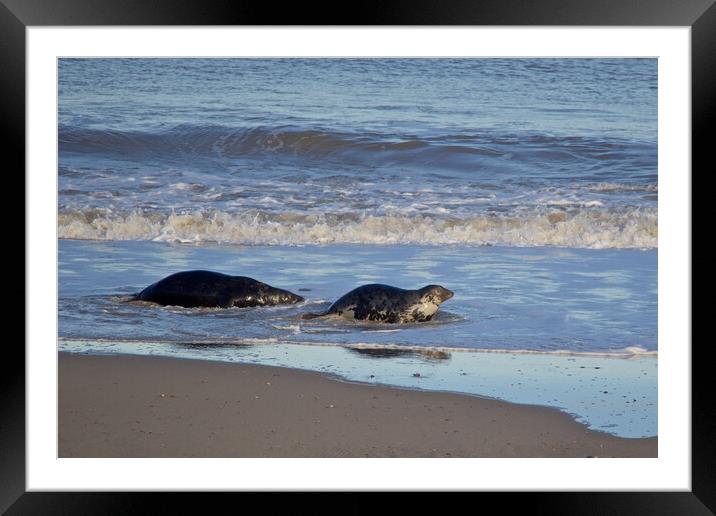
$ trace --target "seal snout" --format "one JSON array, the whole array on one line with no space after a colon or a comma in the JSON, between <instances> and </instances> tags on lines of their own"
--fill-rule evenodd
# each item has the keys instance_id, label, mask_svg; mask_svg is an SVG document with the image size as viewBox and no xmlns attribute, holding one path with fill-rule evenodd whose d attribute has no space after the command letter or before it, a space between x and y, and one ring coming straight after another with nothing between
<instances>
[{"instance_id":1,"label":"seal snout","mask_svg":"<svg viewBox=\"0 0 716 516\"><path fill-rule=\"evenodd\" d=\"M278 289L278 297L281 303L297 303L301 302L305 300L305 298L301 296L285 290Z\"/></svg>"},{"instance_id":2,"label":"seal snout","mask_svg":"<svg viewBox=\"0 0 716 516\"><path fill-rule=\"evenodd\" d=\"M454 296L454 292L439 285L429 285L420 290L421 292L426 293L439 303L441 303L453 297Z\"/></svg>"},{"instance_id":3,"label":"seal snout","mask_svg":"<svg viewBox=\"0 0 716 516\"><path fill-rule=\"evenodd\" d=\"M454 292L441 286L437 286L435 290L436 297L437 297L440 303L444 302L448 300L454 296Z\"/></svg>"}]
</instances>

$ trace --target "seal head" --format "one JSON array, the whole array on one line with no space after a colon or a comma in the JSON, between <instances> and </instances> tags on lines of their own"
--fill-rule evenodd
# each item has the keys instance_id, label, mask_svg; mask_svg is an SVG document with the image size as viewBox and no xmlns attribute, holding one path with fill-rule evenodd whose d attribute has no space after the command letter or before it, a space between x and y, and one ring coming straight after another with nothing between
<instances>
[{"instance_id":1,"label":"seal head","mask_svg":"<svg viewBox=\"0 0 716 516\"><path fill-rule=\"evenodd\" d=\"M421 294L423 302L434 303L438 305L451 298L454 296L454 292L447 289L439 285L428 285L418 290Z\"/></svg>"}]
</instances>

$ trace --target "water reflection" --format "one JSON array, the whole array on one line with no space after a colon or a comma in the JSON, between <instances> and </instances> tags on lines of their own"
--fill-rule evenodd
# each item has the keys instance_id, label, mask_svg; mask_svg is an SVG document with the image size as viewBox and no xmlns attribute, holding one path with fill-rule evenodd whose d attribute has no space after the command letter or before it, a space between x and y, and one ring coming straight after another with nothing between
<instances>
[{"instance_id":1,"label":"water reflection","mask_svg":"<svg viewBox=\"0 0 716 516\"><path fill-rule=\"evenodd\" d=\"M374 358L386 358L407 357L422 358L430 360L449 360L451 357L451 353L439 350L429 349L424 350L408 349L386 348L374 347L376 348L352 347L346 347L346 349L353 353L367 357Z\"/></svg>"}]
</instances>

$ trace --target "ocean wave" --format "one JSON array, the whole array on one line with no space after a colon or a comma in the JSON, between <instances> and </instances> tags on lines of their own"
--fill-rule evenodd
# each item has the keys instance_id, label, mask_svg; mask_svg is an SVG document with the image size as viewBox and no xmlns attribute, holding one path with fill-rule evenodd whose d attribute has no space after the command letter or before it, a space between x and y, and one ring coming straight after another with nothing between
<instances>
[{"instance_id":1,"label":"ocean wave","mask_svg":"<svg viewBox=\"0 0 716 516\"><path fill-rule=\"evenodd\" d=\"M231 158L271 154L324 157L337 156L350 159L381 158L426 164L432 163L461 165L485 158L519 160L548 160L552 162L563 160L609 160L621 163L631 160L642 160L646 155L656 163L656 145L649 142L576 136L560 136L528 133L524 134L475 133L471 134L428 134L384 133L372 131L354 132L292 126L231 127L216 125L182 125L155 131L103 130L62 125L59 129L59 152L114 154L126 156L166 154L222 157Z\"/></svg>"},{"instance_id":2,"label":"ocean wave","mask_svg":"<svg viewBox=\"0 0 716 516\"><path fill-rule=\"evenodd\" d=\"M427 215L367 215L361 212L316 214L301 212L273 212L249 210L233 213L221 211L198 211L178 213L142 212L116 212L109 209L65 210L58 214L58 237L68 239L103 240L146 240L187 243L224 243L252 245L371 244L391 244L535 246L547 246L602 249L609 248L651 249L658 246L658 209L640 207L613 211L595 208L564 211L547 211L525 215L481 215L462 218Z\"/></svg>"}]
</instances>

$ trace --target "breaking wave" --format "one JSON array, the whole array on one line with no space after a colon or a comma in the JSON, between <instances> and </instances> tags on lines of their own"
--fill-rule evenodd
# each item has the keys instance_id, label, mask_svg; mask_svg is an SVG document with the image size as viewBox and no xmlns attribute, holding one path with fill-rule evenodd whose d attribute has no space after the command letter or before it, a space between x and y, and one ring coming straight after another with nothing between
<instances>
[{"instance_id":1,"label":"breaking wave","mask_svg":"<svg viewBox=\"0 0 716 516\"><path fill-rule=\"evenodd\" d=\"M614 211L594 209L582 209L536 213L529 215L481 215L462 218L433 216L367 215L360 213L313 214L302 212L271 212L254 210L232 213L221 211L199 211L180 213L143 212L116 212L109 209L71 210L60 211L58 218L58 237L68 239L103 240L146 240L188 243L224 243L252 245L371 244L384 244L548 246L603 249L610 248L650 249L658 247L658 218L656 208L639 207Z\"/></svg>"}]
</instances>

